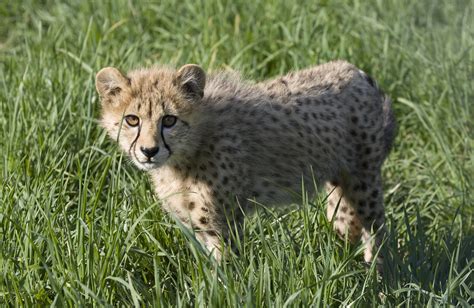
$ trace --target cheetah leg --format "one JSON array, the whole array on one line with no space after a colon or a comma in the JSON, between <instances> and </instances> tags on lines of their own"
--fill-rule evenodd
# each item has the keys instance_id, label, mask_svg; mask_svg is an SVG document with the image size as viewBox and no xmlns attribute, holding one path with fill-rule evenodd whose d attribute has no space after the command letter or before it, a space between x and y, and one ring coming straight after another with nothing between
<instances>
[{"instance_id":1,"label":"cheetah leg","mask_svg":"<svg viewBox=\"0 0 474 308\"><path fill-rule=\"evenodd\" d=\"M187 227L194 230L196 238L203 248L210 252L217 262L221 262L222 254L221 236L223 231L218 222L212 206L210 203L203 202L200 198L192 196L187 196L187 198L181 201L180 209L186 209L183 211L174 211L178 219Z\"/></svg>"},{"instance_id":2,"label":"cheetah leg","mask_svg":"<svg viewBox=\"0 0 474 308\"><path fill-rule=\"evenodd\" d=\"M196 232L196 237L203 247L205 247L212 255L218 263L221 263L222 257L222 250L221 243L219 235L216 231L212 231L198 230L200 231Z\"/></svg>"},{"instance_id":3,"label":"cheetah leg","mask_svg":"<svg viewBox=\"0 0 474 308\"><path fill-rule=\"evenodd\" d=\"M233 206L229 205L218 207L214 206L211 202L203 202L198 199L193 199L188 205L188 215L191 226L196 232L196 237L201 244L212 254L218 263L221 263L223 254L228 252L227 247L236 248L234 240L241 239L242 235L243 212L237 209L231 210Z\"/></svg>"},{"instance_id":4,"label":"cheetah leg","mask_svg":"<svg viewBox=\"0 0 474 308\"><path fill-rule=\"evenodd\" d=\"M379 249L385 235L385 219L383 201L383 196L380 169L376 171L370 172L364 172L364 175L352 178L350 185L346 190L353 205L356 210L356 216L362 224L362 240L365 245L365 249L364 258L366 262L372 261L374 254ZM377 260L378 268L381 269L383 258L379 252Z\"/></svg>"},{"instance_id":5,"label":"cheetah leg","mask_svg":"<svg viewBox=\"0 0 474 308\"><path fill-rule=\"evenodd\" d=\"M330 221L333 221L334 228L340 237L344 239L347 237L351 243L355 243L360 239L362 226L356 213L356 210L349 199L343 194L343 190L340 186L336 186L328 182L325 186L328 197L327 216Z\"/></svg>"},{"instance_id":6,"label":"cheetah leg","mask_svg":"<svg viewBox=\"0 0 474 308\"><path fill-rule=\"evenodd\" d=\"M220 227L209 225L207 230L203 228L206 226L198 227L200 228L199 232L196 232L196 237L205 248L210 251L218 263L221 263L224 252L226 254L230 251L226 248L230 248L235 252L233 253L238 253L236 244L234 240L242 239L242 226L239 222L234 225L229 227L223 227L219 223Z\"/></svg>"}]
</instances>

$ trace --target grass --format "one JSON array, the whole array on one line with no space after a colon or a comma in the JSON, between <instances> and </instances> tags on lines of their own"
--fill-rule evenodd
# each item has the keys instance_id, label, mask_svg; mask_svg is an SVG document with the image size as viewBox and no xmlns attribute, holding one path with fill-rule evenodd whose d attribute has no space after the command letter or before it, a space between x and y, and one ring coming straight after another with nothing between
<instances>
[{"instance_id":1,"label":"grass","mask_svg":"<svg viewBox=\"0 0 474 308\"><path fill-rule=\"evenodd\" d=\"M474 242L472 185L474 170L473 140L474 62L474 2L469 0L371 1L282 1L162 1L158 2L25 0L8 1L0 6L0 211L0 305L30 306L34 305L217 306L444 306L474 306L473 258ZM324 195L282 211L264 210L246 220L244 240L240 244L240 257L230 253L224 265L218 268L202 252L190 233L160 211L159 202L152 194L149 179L130 165L98 126L98 101L94 86L94 73L106 65L127 69L161 63L176 65L198 63L208 70L232 67L257 80L339 58L347 59L375 77L392 98L400 129L391 155L384 166L385 195L390 236L384 246L390 257L382 278L362 263L362 246L349 246L337 238L324 214Z\"/></svg>"}]
</instances>

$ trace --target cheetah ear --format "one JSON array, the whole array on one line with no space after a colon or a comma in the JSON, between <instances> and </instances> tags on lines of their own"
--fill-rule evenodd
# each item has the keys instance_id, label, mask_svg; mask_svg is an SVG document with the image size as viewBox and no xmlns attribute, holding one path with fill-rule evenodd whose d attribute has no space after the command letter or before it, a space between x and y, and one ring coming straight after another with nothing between
<instances>
[{"instance_id":1,"label":"cheetah ear","mask_svg":"<svg viewBox=\"0 0 474 308\"><path fill-rule=\"evenodd\" d=\"M183 66L178 70L177 75L177 80L181 88L186 95L187 96L192 99L202 99L204 93L204 89L206 81L206 74L203 69L199 66L194 64L188 64Z\"/></svg>"},{"instance_id":2,"label":"cheetah ear","mask_svg":"<svg viewBox=\"0 0 474 308\"><path fill-rule=\"evenodd\" d=\"M96 78L96 88L100 96L104 100L108 100L112 99L118 95L130 84L130 80L125 76L117 69L112 67L107 67L102 69L97 73Z\"/></svg>"}]
</instances>

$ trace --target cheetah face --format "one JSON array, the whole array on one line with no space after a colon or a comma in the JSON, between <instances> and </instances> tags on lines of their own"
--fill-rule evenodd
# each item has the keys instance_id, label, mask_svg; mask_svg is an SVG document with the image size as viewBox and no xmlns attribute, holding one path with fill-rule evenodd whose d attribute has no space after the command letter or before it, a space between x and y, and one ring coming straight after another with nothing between
<instances>
[{"instance_id":1,"label":"cheetah face","mask_svg":"<svg viewBox=\"0 0 474 308\"><path fill-rule=\"evenodd\" d=\"M193 110L202 98L205 81L205 73L201 68L195 65L186 65L176 72L166 69L157 69L149 71L139 71L133 72L127 77L115 68L104 68L96 75L96 87L101 98L102 108L102 126L107 130L110 137L116 140L138 168L148 171L159 167L173 160L178 160L189 155L196 143L196 138L193 134Z\"/></svg>"}]
</instances>

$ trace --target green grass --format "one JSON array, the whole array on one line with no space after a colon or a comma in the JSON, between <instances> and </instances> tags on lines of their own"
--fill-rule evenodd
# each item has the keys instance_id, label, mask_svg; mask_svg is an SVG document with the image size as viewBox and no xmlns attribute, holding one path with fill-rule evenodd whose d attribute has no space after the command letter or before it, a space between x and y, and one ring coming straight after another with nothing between
<instances>
[{"instance_id":1,"label":"green grass","mask_svg":"<svg viewBox=\"0 0 474 308\"><path fill-rule=\"evenodd\" d=\"M429 0L411 1L299 1L297 6L291 1L141 1L9 1L0 5L0 305L62 305L247 306L377 306L474 306L473 252L474 248L473 148L474 88L474 2ZM339 58L347 59L375 77L393 100L400 127L394 148L384 167L387 220L390 235L384 247L389 255L383 277L362 263L362 246L349 246L337 238L324 214L324 195L283 211L264 211L246 220L244 240L240 243L240 257L230 253L223 267L216 267L192 240L193 236L160 210L159 201L153 196L148 178L134 168L98 126L98 101L94 86L94 72L109 65L127 69L159 63L178 65L197 62L208 70L232 67L257 80Z\"/></svg>"}]
</instances>

